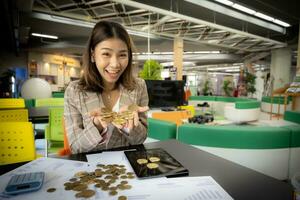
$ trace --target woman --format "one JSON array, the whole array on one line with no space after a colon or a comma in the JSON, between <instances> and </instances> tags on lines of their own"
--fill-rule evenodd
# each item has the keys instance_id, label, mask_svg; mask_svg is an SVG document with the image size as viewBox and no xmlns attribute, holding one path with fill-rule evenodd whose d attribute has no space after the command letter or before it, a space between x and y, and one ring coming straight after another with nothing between
<instances>
[{"instance_id":1,"label":"woman","mask_svg":"<svg viewBox=\"0 0 300 200\"><path fill-rule=\"evenodd\" d=\"M71 82L65 92L65 102L64 113L67 136L70 147L72 153L88 152L97 150L106 149L143 143L147 136L147 128L146 115L144 112L148 110L148 95L144 79L134 78L132 74L132 47L131 40L126 30L118 23L106 21L100 21L95 26L91 34L83 59L83 64L84 70L80 80ZM120 121L120 116L115 113L121 113L127 110L129 106L134 108L129 117Z\"/></svg>"}]
</instances>

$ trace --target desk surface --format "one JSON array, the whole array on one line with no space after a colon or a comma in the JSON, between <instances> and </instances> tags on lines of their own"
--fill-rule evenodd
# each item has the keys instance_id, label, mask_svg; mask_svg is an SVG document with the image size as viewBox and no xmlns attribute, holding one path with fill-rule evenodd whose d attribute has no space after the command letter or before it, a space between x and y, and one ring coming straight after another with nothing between
<instances>
[{"instance_id":1,"label":"desk surface","mask_svg":"<svg viewBox=\"0 0 300 200\"><path fill-rule=\"evenodd\" d=\"M138 146L132 146L135 148L163 148L172 156L189 170L189 176L212 176L226 191L230 196L237 200L264 200L268 199L277 200L291 200L293 196L293 189L291 185L242 166L236 164L191 146L182 143L176 140L168 140L166 141L160 141ZM86 154L78 154L72 155L67 159L75 160L86 161ZM119 148L118 150L124 150L124 148Z\"/></svg>"},{"instance_id":2,"label":"desk surface","mask_svg":"<svg viewBox=\"0 0 300 200\"><path fill-rule=\"evenodd\" d=\"M239 165L196 148L182 143L176 140L166 140L168 141L163 141L145 144L145 148L163 148L171 155L186 167L189 171L189 176L212 176L234 199L241 200L239 199L248 200L259 200L272 199L285 200L292 199L293 193L292 186L286 183ZM70 159L86 161L86 157L84 153L70 156Z\"/></svg>"}]
</instances>

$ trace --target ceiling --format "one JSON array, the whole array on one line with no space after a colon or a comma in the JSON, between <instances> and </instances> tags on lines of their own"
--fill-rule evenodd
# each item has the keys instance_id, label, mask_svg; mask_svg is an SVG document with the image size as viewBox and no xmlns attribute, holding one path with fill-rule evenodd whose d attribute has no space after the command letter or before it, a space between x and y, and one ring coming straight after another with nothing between
<instances>
[{"instance_id":1,"label":"ceiling","mask_svg":"<svg viewBox=\"0 0 300 200\"><path fill-rule=\"evenodd\" d=\"M291 24L283 33L265 28L264 23L257 25L209 9L204 5L209 5L215 1L202 0L201 5L197 5L190 0L137 0L133 1L113 0L109 1L105 0L6 0L2 2L1 26L6 28L2 40L6 50L12 50L17 53L24 50L45 52L76 56L81 56L93 24L99 20L112 20L121 23L132 33L138 32L150 37L150 52L173 52L173 37L180 37L184 38L184 51L188 52L203 51L220 51L220 54L195 54L185 55L184 60L194 63L193 67L203 65L246 62L245 60L253 62L265 59L270 55L270 50L287 46L297 49L300 14L299 10L300 6L297 0L284 1L262 0L254 0L250 1L244 0L232 1L264 13ZM148 37L132 35L135 44L138 52L148 52ZM59 36L59 40L45 39L30 36L34 32ZM163 56L162 62L172 60L172 56ZM141 55L140 60L148 58Z\"/></svg>"}]
</instances>

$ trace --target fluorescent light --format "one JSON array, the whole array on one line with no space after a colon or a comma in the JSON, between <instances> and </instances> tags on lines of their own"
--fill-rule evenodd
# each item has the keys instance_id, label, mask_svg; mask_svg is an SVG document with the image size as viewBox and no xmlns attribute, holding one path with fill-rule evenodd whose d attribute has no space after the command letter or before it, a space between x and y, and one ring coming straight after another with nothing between
<instances>
[{"instance_id":1,"label":"fluorescent light","mask_svg":"<svg viewBox=\"0 0 300 200\"><path fill-rule=\"evenodd\" d=\"M276 18L273 22L277 24L281 25L285 27L289 27L291 25L287 23L277 19Z\"/></svg>"},{"instance_id":2,"label":"fluorescent light","mask_svg":"<svg viewBox=\"0 0 300 200\"><path fill-rule=\"evenodd\" d=\"M43 34L37 33L31 33L32 36L46 38L54 39L58 39L58 36L50 35Z\"/></svg>"},{"instance_id":3,"label":"fluorescent light","mask_svg":"<svg viewBox=\"0 0 300 200\"><path fill-rule=\"evenodd\" d=\"M148 37L153 39L157 39L158 37L156 35L149 33L149 34L146 32L139 31L128 29L127 30L128 34L142 37L148 38Z\"/></svg>"},{"instance_id":4,"label":"fluorescent light","mask_svg":"<svg viewBox=\"0 0 300 200\"><path fill-rule=\"evenodd\" d=\"M256 12L254 15L263 19L270 21L274 21L274 18L267 15L263 14L259 12Z\"/></svg>"},{"instance_id":5,"label":"fluorescent light","mask_svg":"<svg viewBox=\"0 0 300 200\"><path fill-rule=\"evenodd\" d=\"M226 0L214 0L220 3L224 4L228 6L232 6L234 3L232 1Z\"/></svg>"},{"instance_id":6,"label":"fluorescent light","mask_svg":"<svg viewBox=\"0 0 300 200\"><path fill-rule=\"evenodd\" d=\"M247 13L252 15L256 13L257 12L253 10L243 6L235 3L236 4L232 5L232 7L239 10Z\"/></svg>"},{"instance_id":7,"label":"fluorescent light","mask_svg":"<svg viewBox=\"0 0 300 200\"><path fill-rule=\"evenodd\" d=\"M272 17L256 11L249 8L236 3L230 2L232 1L224 0L214 0L216 1L223 4L234 8L241 11L260 18L265 20L270 21L274 23L284 27L288 27L291 26L291 25L287 23L280 20L276 19ZM185 0L188 1L192 1L193 3L193 0ZM200 3L197 5L201 5Z\"/></svg>"}]
</instances>

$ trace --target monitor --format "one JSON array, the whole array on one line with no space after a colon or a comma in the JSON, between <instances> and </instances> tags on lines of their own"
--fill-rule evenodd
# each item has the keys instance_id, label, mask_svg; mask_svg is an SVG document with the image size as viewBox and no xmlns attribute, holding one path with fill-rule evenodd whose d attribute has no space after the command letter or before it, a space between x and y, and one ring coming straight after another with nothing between
<instances>
[{"instance_id":1,"label":"monitor","mask_svg":"<svg viewBox=\"0 0 300 200\"><path fill-rule=\"evenodd\" d=\"M183 105L184 97L184 83L183 81L175 80L146 80L147 89L149 98L149 108L153 108L176 107L182 105Z\"/></svg>"}]
</instances>

